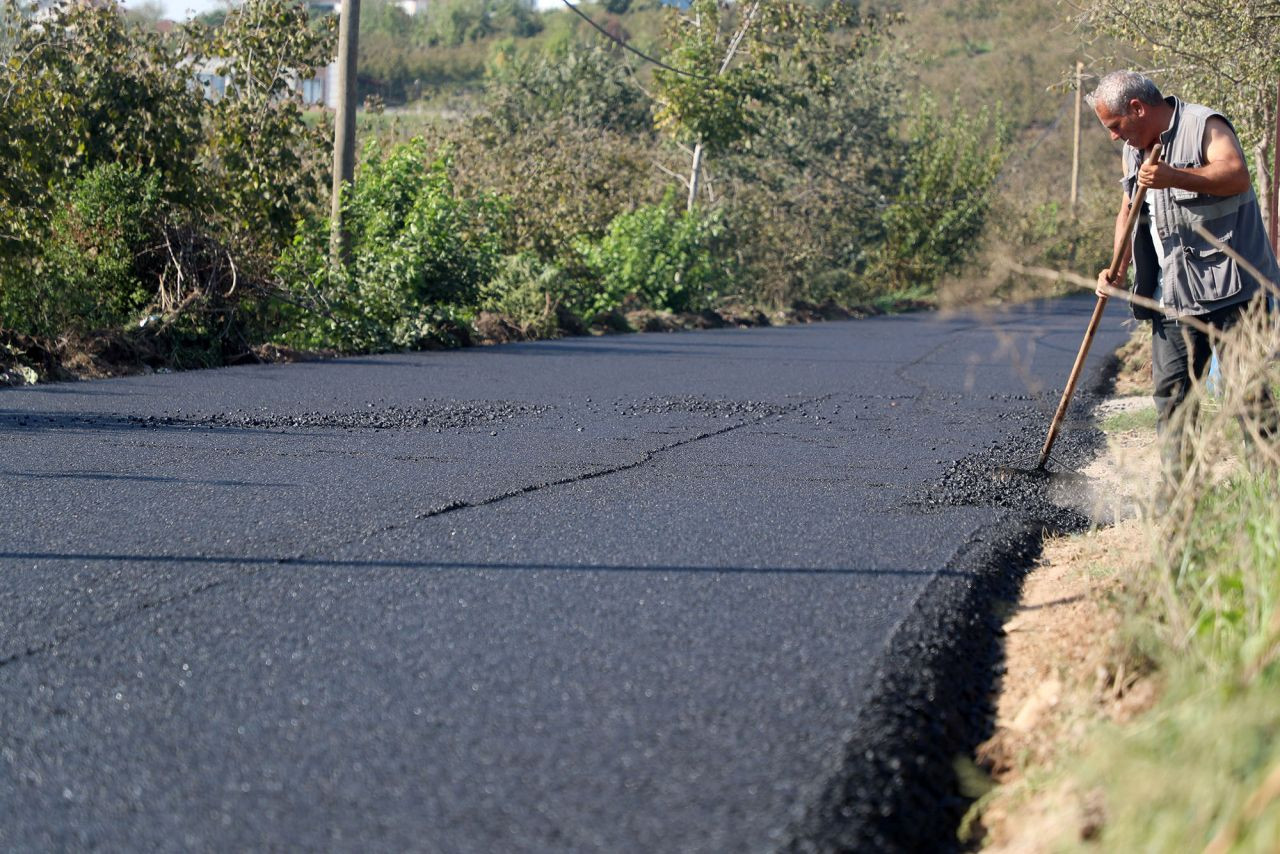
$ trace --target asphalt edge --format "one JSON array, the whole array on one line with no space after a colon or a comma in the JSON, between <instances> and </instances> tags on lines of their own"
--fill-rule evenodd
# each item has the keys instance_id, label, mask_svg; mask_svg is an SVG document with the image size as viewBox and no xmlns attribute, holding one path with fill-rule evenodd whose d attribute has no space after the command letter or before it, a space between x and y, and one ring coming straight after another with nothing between
<instances>
[{"instance_id":1,"label":"asphalt edge","mask_svg":"<svg viewBox=\"0 0 1280 854\"><path fill-rule=\"evenodd\" d=\"M927 586L881 652L871 692L852 725L838 769L814 803L790 829L780 850L788 852L949 852L963 849L956 830L977 792L964 792L961 769L970 765L976 747L991 734L994 723L994 702L1004 659L1002 608L1019 600L1023 580L1033 566L1052 527L1040 520L1011 515L976 532ZM1092 421L1093 407L1112 390L1119 361L1113 353L1089 376L1077 417ZM1102 436L1096 433L1083 450L1091 457L1101 445Z\"/></svg>"}]
</instances>

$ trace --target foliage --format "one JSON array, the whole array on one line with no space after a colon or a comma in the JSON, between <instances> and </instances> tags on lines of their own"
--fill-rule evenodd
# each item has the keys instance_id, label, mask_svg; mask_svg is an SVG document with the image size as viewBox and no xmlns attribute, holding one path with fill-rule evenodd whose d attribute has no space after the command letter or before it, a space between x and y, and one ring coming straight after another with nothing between
<instances>
[{"instance_id":1,"label":"foliage","mask_svg":"<svg viewBox=\"0 0 1280 854\"><path fill-rule=\"evenodd\" d=\"M196 26L194 32L209 39L203 50L216 69L230 80L226 95L209 104L209 129L203 154L203 164L225 225L233 235L269 246L279 246L292 233L297 219L322 204L330 166L328 158L330 132L324 123L310 127L304 119L297 81L328 64L334 50L333 18L313 28L306 5L294 0L250 0L230 10L223 26L208 33Z\"/></svg>"},{"instance_id":2,"label":"foliage","mask_svg":"<svg viewBox=\"0 0 1280 854\"><path fill-rule=\"evenodd\" d=\"M717 168L708 169L708 196L722 200L731 229L740 236L737 249L743 273L755 286L758 297L778 305L799 298L864 302L879 285L868 278L868 265L883 237L879 211L884 195L892 193L894 173L903 149L898 132L901 115L900 72L893 57L875 49L885 35L872 21L854 33L845 33L847 44L824 61L824 78L816 81L802 65L787 62L779 69L779 81L792 97L758 111L759 133L743 148L724 157Z\"/></svg>"},{"instance_id":3,"label":"foliage","mask_svg":"<svg viewBox=\"0 0 1280 854\"><path fill-rule=\"evenodd\" d=\"M13 0L6 0L0 14L0 123L7 131L0 136L0 197L8 207L42 210L53 187L96 166L110 162L159 174L164 195L174 201L192 201L200 187L190 168L200 142L200 99L188 87L187 76L177 70L193 44L182 35L172 40L129 27L114 5L98 8L88 4L56 4L41 24L30 19Z\"/></svg>"},{"instance_id":4,"label":"foliage","mask_svg":"<svg viewBox=\"0 0 1280 854\"><path fill-rule=\"evenodd\" d=\"M488 15L487 3L483 0L444 0L444 2L433 4L428 14L430 43L448 46L455 46L468 42L474 42L492 34L493 30Z\"/></svg>"},{"instance_id":5,"label":"foliage","mask_svg":"<svg viewBox=\"0 0 1280 854\"><path fill-rule=\"evenodd\" d=\"M367 0L362 7L359 42L360 95L375 93L392 103L417 100L430 88L444 86L478 86L482 81L490 43L499 38L529 39L543 29L543 18L522 0L451 0L430 4L425 15L409 16L395 3L388 0Z\"/></svg>"},{"instance_id":6,"label":"foliage","mask_svg":"<svg viewBox=\"0 0 1280 854\"><path fill-rule=\"evenodd\" d=\"M527 252L508 256L501 261L492 279L480 289L480 310L498 313L515 325L522 335L529 338L552 338L558 333L557 310L565 301L571 290L571 284L563 270L540 259L537 255Z\"/></svg>"},{"instance_id":7,"label":"foliage","mask_svg":"<svg viewBox=\"0 0 1280 854\"><path fill-rule=\"evenodd\" d=\"M862 57L867 42L877 39L874 17L864 18L860 4L846 0L818 4L789 0L722 5L714 0L694 0L684 12L669 12L667 39L671 46L665 60L675 70L657 69L654 74L658 102L657 123L679 141L701 142L714 151L751 137L760 130L759 113L769 105L784 102L803 103L805 93L794 90L797 81L810 91L828 91L835 82L830 72L848 59L846 52Z\"/></svg>"},{"instance_id":8,"label":"foliage","mask_svg":"<svg viewBox=\"0 0 1280 854\"><path fill-rule=\"evenodd\" d=\"M716 244L723 234L720 218L716 213L704 214L697 211L675 214L668 203L641 207L615 219L601 241L584 247L587 263L599 280L600 286L584 307L588 316L615 308L629 298L644 306L680 312L699 310L724 289L730 279L730 271L719 255Z\"/></svg>"},{"instance_id":9,"label":"foliage","mask_svg":"<svg viewBox=\"0 0 1280 854\"><path fill-rule=\"evenodd\" d=\"M645 140L601 129L580 126L566 118L550 118L546 122L525 124L518 132L505 132L495 123L483 120L468 124L456 137L459 186L469 195L499 194L505 197L509 212L511 249L531 251L569 270L581 264L574 247L576 240L597 241L617 215L635 206L658 201L662 195L660 176L652 165L652 146Z\"/></svg>"},{"instance_id":10,"label":"foliage","mask_svg":"<svg viewBox=\"0 0 1280 854\"><path fill-rule=\"evenodd\" d=\"M667 63L676 70L658 69L654 75L659 108L656 115L657 125L678 141L688 143L700 142L714 150L722 150L756 131L753 107L773 95L768 86L768 60L750 64L726 65L726 58L742 44L737 32L752 33L753 16L758 9L758 3L722 7L716 0L695 0L684 14L674 10L669 15L667 39L671 46L666 56Z\"/></svg>"},{"instance_id":11,"label":"foliage","mask_svg":"<svg viewBox=\"0 0 1280 854\"><path fill-rule=\"evenodd\" d=\"M879 264L885 278L896 287L930 286L947 273L955 271L976 252L990 206L992 185L1007 155L1007 127L984 111L976 117L957 112L945 119L930 98L924 98L913 122L910 142L895 180L897 191L882 215L885 237Z\"/></svg>"},{"instance_id":12,"label":"foliage","mask_svg":"<svg viewBox=\"0 0 1280 854\"><path fill-rule=\"evenodd\" d=\"M58 12L77 23L50 41L12 6L0 42L0 108L12 132L0 140L3 324L31 327L38 295L78 280L93 298L42 331L122 324L155 307L167 334L198 349L211 340L208 361L265 339L361 351L460 339L477 311L503 314L530 336L551 334L566 310L588 315L624 304L672 310L698 309L723 299L780 305L799 298L871 301L888 287L929 286L937 270L899 267L887 283L875 277L890 267L885 241L928 226L939 242L960 245L981 226L980 204L958 222L908 220L908 200L936 192L945 170L913 162L946 148L900 139L904 97L886 23L852 2L769 0L728 6L701 0L684 12L643 3L589 11L620 39L632 39L686 74L652 70L566 12L540 16L514 0L451 0L413 18L387 0L370 0L362 19L363 86L406 99L443 80L473 81L484 67L483 97L427 116L433 144L367 145L359 179L345 200L354 249L350 267L331 267L325 222L330 130L326 116L305 112L295 88L333 52L332 16L313 16L298 0L247 0L214 27L196 23L165 37L123 24L113 9L77 5ZM136 214L140 235L102 231L102 247L66 239L67 234L130 203L135 183L150 207ZM689 142L711 156L694 213L677 214L666 198L688 172ZM228 75L226 96L207 99L191 79L197 71ZM962 179L977 181L976 152L958 144L949 150ZM119 201L68 218L91 184ZM59 274L33 286L36 263ZM656 41L658 20L668 19L668 43ZM898 247L914 264L920 251Z\"/></svg>"},{"instance_id":13,"label":"foliage","mask_svg":"<svg viewBox=\"0 0 1280 854\"><path fill-rule=\"evenodd\" d=\"M104 335L118 338L125 323L138 334L151 338L145 352L171 364L218 364L224 357L245 353L268 320L262 277L291 235L294 221L323 200L328 147L323 126L306 120L293 89L300 78L326 60L332 38L324 30L310 30L305 7L284 0L253 0L237 8L215 33L199 25L179 29L168 37L129 24L114 4L59 4L38 20L7 3L0 15L0 114L8 132L0 139L0 326L50 353L66 335ZM214 102L193 79L197 71L213 69L233 75L226 97ZM157 321L138 333L140 312L156 312Z\"/></svg>"},{"instance_id":14,"label":"foliage","mask_svg":"<svg viewBox=\"0 0 1280 854\"><path fill-rule=\"evenodd\" d=\"M572 46L554 57L541 52L519 52L511 41L498 46L490 62L485 98L489 119L506 132L563 118L582 128L597 128L623 134L648 134L652 123L650 101L632 78L632 73L616 51L600 47Z\"/></svg>"},{"instance_id":15,"label":"foliage","mask_svg":"<svg viewBox=\"0 0 1280 854\"><path fill-rule=\"evenodd\" d=\"M141 266L129 253L146 249L145 235L157 233L159 224L151 215L161 204L192 205L199 199L200 182L190 167L200 147L200 99L187 86L186 75L176 71L189 43L180 37L170 42L129 26L114 7L94 8L86 4L59 4L39 23L12 2L0 9L0 121L6 129L0 141L0 327L27 335L51 336L122 324L143 299L149 287L134 276Z\"/></svg>"},{"instance_id":16,"label":"foliage","mask_svg":"<svg viewBox=\"0 0 1280 854\"><path fill-rule=\"evenodd\" d=\"M768 112L804 110L810 97L832 94L839 70L861 61L879 37L874 16L863 18L860 3L840 1L816 5L798 0L761 0L729 6L710 0L694 0L686 12L669 13L667 67L654 72L657 126L677 142L694 146L689 180L689 206L695 204L705 152L715 156L735 149L748 150L764 136Z\"/></svg>"},{"instance_id":17,"label":"foliage","mask_svg":"<svg viewBox=\"0 0 1280 854\"><path fill-rule=\"evenodd\" d=\"M1109 264L1112 247L1101 237L1114 228L1114 187L1095 187L1083 194L1074 216L1068 206L1055 198L1057 188L1044 188L1034 195L1016 196L1003 192L993 200L984 237L987 247L982 260L990 269L990 275L984 284L989 290L988 296L1017 299L1032 294L1047 295L1055 292L1045 286L1053 279L1031 278L1020 272L1010 272L1008 260L1051 271L1071 271L1080 276L1101 269ZM1076 286L1063 281L1054 284L1059 290L1075 290Z\"/></svg>"},{"instance_id":18,"label":"foliage","mask_svg":"<svg viewBox=\"0 0 1280 854\"><path fill-rule=\"evenodd\" d=\"M384 152L376 145L365 150L355 184L344 198L344 220L351 233L351 260L345 268L328 265L328 220L316 219L303 226L279 270L293 285L296 295L313 310L295 315L294 343L353 351L416 347L450 339L480 295L480 288L492 279L501 256L503 212L494 198L463 199L455 192L447 154L428 159L425 141L417 139Z\"/></svg>"},{"instance_id":19,"label":"foliage","mask_svg":"<svg viewBox=\"0 0 1280 854\"><path fill-rule=\"evenodd\" d=\"M1276 101L1276 86L1280 76L1280 55L1275 48L1280 41L1280 20L1274 0L1207 0L1138 2L1131 0L1094 0L1084 5L1083 23L1147 51L1162 74L1179 85L1187 96L1200 99L1232 117L1246 143L1260 143L1264 149L1270 147Z\"/></svg>"},{"instance_id":20,"label":"foliage","mask_svg":"<svg viewBox=\"0 0 1280 854\"><path fill-rule=\"evenodd\" d=\"M34 258L4 270L5 289L0 290L0 316L5 317L5 325L34 335L51 337L69 332L84 333L103 327L118 327L134 320L156 294L143 283L138 272L154 252L163 214L159 177L154 173L145 177L140 172L110 163L96 166L54 193L52 220L47 235L40 241Z\"/></svg>"}]
</instances>

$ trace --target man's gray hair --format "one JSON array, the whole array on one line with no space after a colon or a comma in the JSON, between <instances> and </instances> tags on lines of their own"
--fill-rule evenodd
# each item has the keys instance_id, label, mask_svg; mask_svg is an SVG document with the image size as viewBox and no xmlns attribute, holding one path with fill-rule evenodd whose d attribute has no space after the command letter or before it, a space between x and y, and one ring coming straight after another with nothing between
<instances>
[{"instance_id":1,"label":"man's gray hair","mask_svg":"<svg viewBox=\"0 0 1280 854\"><path fill-rule=\"evenodd\" d=\"M1110 113L1118 115L1126 112L1129 101L1136 99L1147 105L1157 105L1163 101L1163 96L1154 82L1143 74L1127 70L1123 70L1110 73L1103 77L1092 93L1086 96L1086 101L1092 109L1099 103L1103 104Z\"/></svg>"}]
</instances>

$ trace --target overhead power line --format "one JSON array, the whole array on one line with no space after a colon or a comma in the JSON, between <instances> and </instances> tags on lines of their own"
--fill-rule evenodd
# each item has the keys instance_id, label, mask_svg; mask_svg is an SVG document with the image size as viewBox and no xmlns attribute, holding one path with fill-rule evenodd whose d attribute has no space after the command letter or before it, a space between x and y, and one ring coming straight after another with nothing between
<instances>
[{"instance_id":1,"label":"overhead power line","mask_svg":"<svg viewBox=\"0 0 1280 854\"><path fill-rule=\"evenodd\" d=\"M663 69L679 75L701 80L711 81L712 77L678 69L633 47L626 42L609 32L584 13L575 5L568 0L562 0L565 6L604 36L631 53Z\"/></svg>"}]
</instances>

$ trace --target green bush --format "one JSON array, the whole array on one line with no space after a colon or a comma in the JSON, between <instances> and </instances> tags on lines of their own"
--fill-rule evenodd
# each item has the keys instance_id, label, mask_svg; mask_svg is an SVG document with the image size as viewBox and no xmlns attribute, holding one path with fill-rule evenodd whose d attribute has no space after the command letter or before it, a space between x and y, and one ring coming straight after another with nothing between
<instances>
[{"instance_id":1,"label":"green bush","mask_svg":"<svg viewBox=\"0 0 1280 854\"><path fill-rule=\"evenodd\" d=\"M115 164L98 165L51 196L52 215L48 232L36 241L30 255L16 260L7 256L0 275L6 286L0 290L0 326L28 335L52 338L68 332L85 333L96 329L119 327L134 320L155 296L155 282L144 281L147 256L158 253L163 213L160 176L156 173L147 174Z\"/></svg>"},{"instance_id":2,"label":"green bush","mask_svg":"<svg viewBox=\"0 0 1280 854\"><path fill-rule=\"evenodd\" d=\"M570 291L569 281L563 270L531 253L521 253L506 257L500 264L494 277L481 291L480 309L500 314L518 328L523 335L532 338L552 338L558 333L557 310L565 301Z\"/></svg>"},{"instance_id":3,"label":"green bush","mask_svg":"<svg viewBox=\"0 0 1280 854\"><path fill-rule=\"evenodd\" d=\"M185 54L196 49L183 30L169 39L131 29L114 2L99 8L89 4L53 4L48 18L37 22L11 1L0 4L0 127L0 200L36 213L52 208L48 194L93 167L111 162L161 175L166 198L179 203L197 198L201 184L191 169L200 141L202 98L189 84L190 69L182 64Z\"/></svg>"},{"instance_id":4,"label":"green bush","mask_svg":"<svg viewBox=\"0 0 1280 854\"><path fill-rule=\"evenodd\" d=\"M912 125L910 140L897 176L897 192L883 214L884 242L880 255L881 274L894 289L907 290L931 287L943 276L957 271L976 253L991 204L993 185L1008 153L1008 129L997 119L993 120L986 111L972 117L955 108L944 118L930 98L924 98Z\"/></svg>"},{"instance_id":5,"label":"green bush","mask_svg":"<svg viewBox=\"0 0 1280 854\"><path fill-rule=\"evenodd\" d=\"M505 200L510 215L512 251L530 251L579 276L581 260L574 248L578 243L599 241L617 216L642 205L656 203L662 198L661 175L652 165L652 147L645 140L607 130L578 126L573 120L563 117L521 126L518 131L503 131L490 121L471 122L459 128L456 137L458 183L467 195L500 194Z\"/></svg>"},{"instance_id":6,"label":"green bush","mask_svg":"<svg viewBox=\"0 0 1280 854\"><path fill-rule=\"evenodd\" d=\"M596 128L627 134L650 135L652 131L652 102L614 52L602 47L588 47L572 44L553 55L532 51L520 52L512 40L497 45L488 65L485 98L490 118L509 134L529 125L567 119L582 128Z\"/></svg>"},{"instance_id":7,"label":"green bush","mask_svg":"<svg viewBox=\"0 0 1280 854\"><path fill-rule=\"evenodd\" d=\"M328 220L314 221L302 227L294 245L281 262L280 272L311 310L294 315L296 324L291 336L297 344L355 351L415 347L434 342L449 343L478 301L481 287L493 279L502 250L503 209L494 197L462 198L455 192L447 154L429 160L425 142L419 138L383 151L376 144L365 151L355 186L344 198L344 220L350 232L350 260L345 266L328 264Z\"/></svg>"},{"instance_id":8,"label":"green bush","mask_svg":"<svg viewBox=\"0 0 1280 854\"><path fill-rule=\"evenodd\" d=\"M244 354L254 341L248 327L269 318L253 318L264 277L293 234L297 218L314 212L326 193L329 145L324 124L308 122L293 87L298 71L323 65L331 54L332 35L323 23L311 28L304 5L294 0L246 0L216 32L194 24L164 36L127 23L117 4L57 4L39 21L14 2L0 6L0 154L0 328L42 339L41 346L61 350L68 335L115 334L153 304L165 323L146 328L147 354L197 348L201 365ZM235 82L220 100L207 100L192 77L205 58L217 60Z\"/></svg>"},{"instance_id":9,"label":"green bush","mask_svg":"<svg viewBox=\"0 0 1280 854\"><path fill-rule=\"evenodd\" d=\"M723 233L720 214L697 211L675 213L670 204L644 206L615 218L601 241L582 247L586 262L600 282L599 290L588 295L582 306L588 316L615 308L632 299L647 307L672 311L695 311L705 307L730 282L730 269L718 256L717 243Z\"/></svg>"}]
</instances>

